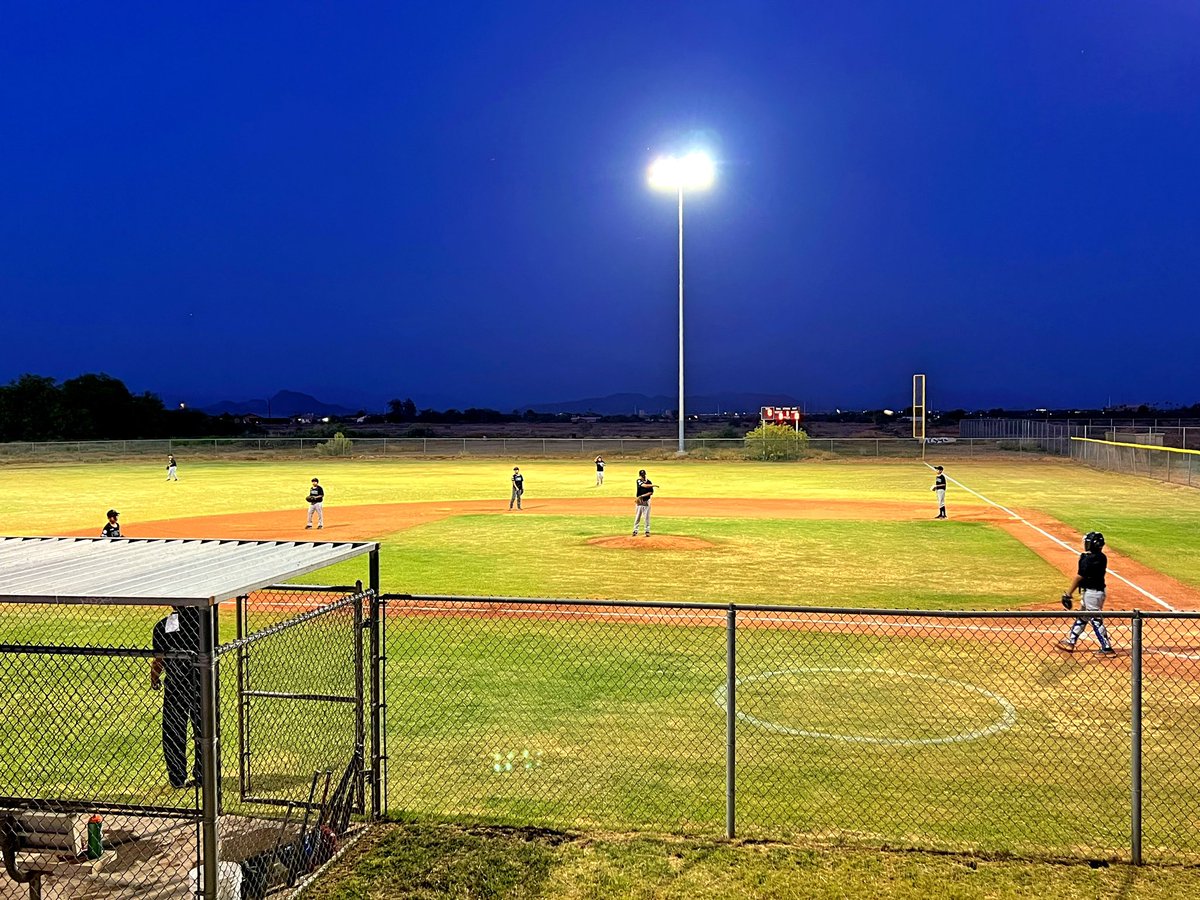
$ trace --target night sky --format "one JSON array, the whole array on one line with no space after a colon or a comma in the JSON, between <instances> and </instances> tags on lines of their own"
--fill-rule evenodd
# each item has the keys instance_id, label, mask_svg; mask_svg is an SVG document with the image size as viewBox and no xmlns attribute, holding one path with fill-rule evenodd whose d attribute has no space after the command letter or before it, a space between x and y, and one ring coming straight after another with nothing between
<instances>
[{"instance_id":1,"label":"night sky","mask_svg":"<svg viewBox=\"0 0 1200 900\"><path fill-rule=\"evenodd\" d=\"M103 371L173 403L263 397L285 388L352 406L411 396L420 407L513 406L626 392L674 395L677 375L676 198L647 189L646 168L656 155L704 146L719 162L715 188L685 200L687 393L787 392L811 408L905 406L913 371L927 372L933 408L1199 402L1200 168L1200 5L1190 0L798 3L736 2L55 3L7 3L0 15L0 301L5 329L0 384L28 371L60 378Z\"/></svg>"}]
</instances>

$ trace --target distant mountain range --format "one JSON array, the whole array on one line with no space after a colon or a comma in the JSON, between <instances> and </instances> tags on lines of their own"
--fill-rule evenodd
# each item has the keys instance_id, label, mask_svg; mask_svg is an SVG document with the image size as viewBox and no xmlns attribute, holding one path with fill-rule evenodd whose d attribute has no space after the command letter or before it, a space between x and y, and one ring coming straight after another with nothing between
<instances>
[{"instance_id":1,"label":"distant mountain range","mask_svg":"<svg viewBox=\"0 0 1200 900\"><path fill-rule=\"evenodd\" d=\"M241 401L222 400L201 408L201 411L211 415L221 415L227 413L233 415L255 414L260 416L284 418L307 414L338 416L352 415L357 411L337 404L323 402L310 395L292 391L282 390L267 399L256 399Z\"/></svg>"},{"instance_id":2,"label":"distant mountain range","mask_svg":"<svg viewBox=\"0 0 1200 900\"><path fill-rule=\"evenodd\" d=\"M224 400L202 407L201 411L213 415L239 415L254 414L265 417L285 418L308 414L323 416L350 416L359 409L323 401L304 393L282 390L269 398L237 401ZM656 414L676 409L678 401L676 396L619 393L606 396L563 401L520 404L517 409L546 413L618 415ZM761 406L800 406L799 402L789 394L728 393L722 394L686 396L687 414L707 414L725 412L757 413ZM377 413L385 410L368 410Z\"/></svg>"}]
</instances>

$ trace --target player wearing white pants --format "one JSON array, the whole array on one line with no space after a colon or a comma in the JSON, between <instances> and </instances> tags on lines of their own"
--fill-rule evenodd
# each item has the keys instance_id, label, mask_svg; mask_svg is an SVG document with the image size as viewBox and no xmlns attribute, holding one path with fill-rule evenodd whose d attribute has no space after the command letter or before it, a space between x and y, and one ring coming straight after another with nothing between
<instances>
[{"instance_id":1,"label":"player wearing white pants","mask_svg":"<svg viewBox=\"0 0 1200 900\"><path fill-rule=\"evenodd\" d=\"M1102 610L1106 599L1106 589L1105 580L1107 559L1102 550L1106 540L1101 532L1089 532L1084 538L1085 552L1080 555L1076 576L1069 588L1062 596L1063 607L1071 608L1071 598L1077 588L1081 591L1081 611L1097 612ZM1073 652L1076 644L1089 622L1100 646L1098 653L1107 656L1115 655L1102 617L1096 616L1091 617L1081 616L1075 619L1067 638L1059 642L1059 648L1068 652Z\"/></svg>"},{"instance_id":2,"label":"player wearing white pants","mask_svg":"<svg viewBox=\"0 0 1200 900\"><path fill-rule=\"evenodd\" d=\"M651 530L651 501L654 490L654 485L647 476L645 470L639 470L639 477L637 481L636 497L635 501L636 515L632 533L636 538L640 523L644 520L644 535L649 538Z\"/></svg>"},{"instance_id":3,"label":"player wearing white pants","mask_svg":"<svg viewBox=\"0 0 1200 900\"><path fill-rule=\"evenodd\" d=\"M309 504L307 518L306 529L311 529L314 515L317 519L317 529L323 529L323 501L324 491L317 478L312 478L311 487L306 499Z\"/></svg>"},{"instance_id":4,"label":"player wearing white pants","mask_svg":"<svg viewBox=\"0 0 1200 900\"><path fill-rule=\"evenodd\" d=\"M943 467L939 465L934 467L936 472L935 482L931 488L935 493L939 509L939 514L934 518L943 519L947 518L945 508L946 482L946 478L943 471Z\"/></svg>"},{"instance_id":5,"label":"player wearing white pants","mask_svg":"<svg viewBox=\"0 0 1200 900\"><path fill-rule=\"evenodd\" d=\"M598 455L595 460L596 470L596 485L599 486L603 485L604 481L604 475L605 463L602 457Z\"/></svg>"}]
</instances>

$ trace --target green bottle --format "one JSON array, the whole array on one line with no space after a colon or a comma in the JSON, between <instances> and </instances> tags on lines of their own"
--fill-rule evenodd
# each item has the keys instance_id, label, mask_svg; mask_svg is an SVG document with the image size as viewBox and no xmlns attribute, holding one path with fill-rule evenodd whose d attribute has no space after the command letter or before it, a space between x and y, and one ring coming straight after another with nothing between
<instances>
[{"instance_id":1,"label":"green bottle","mask_svg":"<svg viewBox=\"0 0 1200 900\"><path fill-rule=\"evenodd\" d=\"M103 854L103 845L102 826L103 820L100 815L94 814L89 818L87 826L87 859L97 859Z\"/></svg>"}]
</instances>

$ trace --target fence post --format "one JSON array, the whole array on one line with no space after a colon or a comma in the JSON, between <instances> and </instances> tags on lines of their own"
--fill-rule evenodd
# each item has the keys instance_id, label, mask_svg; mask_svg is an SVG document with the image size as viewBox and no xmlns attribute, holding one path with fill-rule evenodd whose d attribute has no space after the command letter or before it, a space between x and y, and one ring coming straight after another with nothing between
<instances>
[{"instance_id":1,"label":"fence post","mask_svg":"<svg viewBox=\"0 0 1200 900\"><path fill-rule=\"evenodd\" d=\"M1131 860L1133 865L1142 866L1142 679L1142 619L1139 611L1134 610L1132 621L1131 723Z\"/></svg>"},{"instance_id":2,"label":"fence post","mask_svg":"<svg viewBox=\"0 0 1200 900\"><path fill-rule=\"evenodd\" d=\"M382 795L384 755L382 748L382 719L385 701L381 676L382 641L382 625L380 618L382 611L379 594L380 584L379 551L375 550L369 554L369 580L371 592L370 607L370 618L371 738L372 742L371 775L371 819L376 820L382 817L384 799Z\"/></svg>"},{"instance_id":3,"label":"fence post","mask_svg":"<svg viewBox=\"0 0 1200 900\"><path fill-rule=\"evenodd\" d=\"M218 822L219 786L218 713L216 699L216 606L200 609L199 636L199 651L196 660L200 678L199 691L200 713L202 733L200 743L203 783L200 791L203 880L201 893L206 900L217 900L219 870Z\"/></svg>"},{"instance_id":4,"label":"fence post","mask_svg":"<svg viewBox=\"0 0 1200 900\"><path fill-rule=\"evenodd\" d=\"M355 585L356 595L354 599L354 619L352 627L355 674L355 754L358 759L365 760L366 727L365 714L366 675L364 666L363 631L374 626L374 621L368 624L364 620L362 580L358 580ZM368 640L373 642L372 636L368 634Z\"/></svg>"},{"instance_id":5,"label":"fence post","mask_svg":"<svg viewBox=\"0 0 1200 900\"><path fill-rule=\"evenodd\" d=\"M726 670L726 839L733 839L735 834L736 790L736 652L736 606L730 603L727 616L726 652L727 659Z\"/></svg>"}]
</instances>

